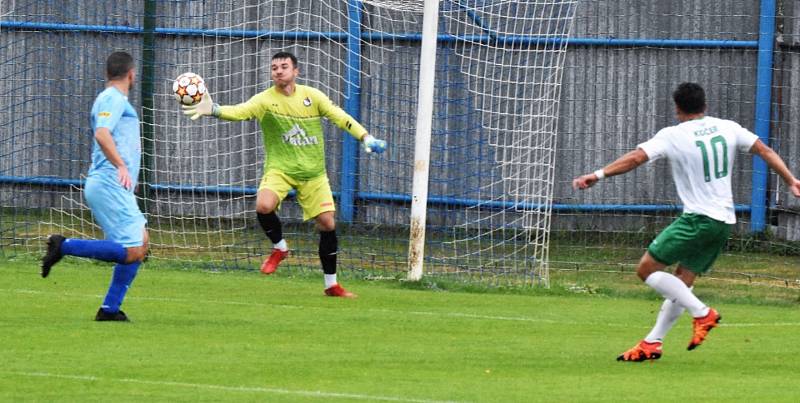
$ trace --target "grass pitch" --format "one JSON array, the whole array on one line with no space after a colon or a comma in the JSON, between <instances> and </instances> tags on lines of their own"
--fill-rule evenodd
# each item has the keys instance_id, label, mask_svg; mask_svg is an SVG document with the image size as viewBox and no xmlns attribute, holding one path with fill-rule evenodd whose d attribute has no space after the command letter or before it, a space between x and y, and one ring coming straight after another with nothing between
<instances>
[{"instance_id":1,"label":"grass pitch","mask_svg":"<svg viewBox=\"0 0 800 403\"><path fill-rule=\"evenodd\" d=\"M452 401L799 401L797 357L800 353L800 312L797 305L758 305L730 302L712 295L708 301L722 312L723 322L696 351L685 351L691 332L689 317L684 316L665 340L664 358L651 363L619 363L614 357L645 336L661 303L654 298L625 298L599 294L571 294L562 290L534 290L516 294L421 290L393 282L346 280L343 284L360 295L355 301L322 297L322 276L291 276L285 271L269 277L247 271L211 272L145 264L123 306L133 323L97 323L92 320L110 280L110 265L68 259L56 266L48 279L40 279L36 260L4 260L0 260L0 401L376 401L419 402ZM703 283L697 287L702 298Z\"/></svg>"}]
</instances>

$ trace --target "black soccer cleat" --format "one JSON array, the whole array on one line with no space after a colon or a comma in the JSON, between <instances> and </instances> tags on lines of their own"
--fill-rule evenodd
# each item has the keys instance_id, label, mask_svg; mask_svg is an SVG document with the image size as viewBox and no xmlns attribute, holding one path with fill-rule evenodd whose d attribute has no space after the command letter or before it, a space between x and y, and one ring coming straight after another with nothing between
<instances>
[{"instance_id":1,"label":"black soccer cleat","mask_svg":"<svg viewBox=\"0 0 800 403\"><path fill-rule=\"evenodd\" d=\"M114 321L129 322L129 320L125 313L121 310L113 313L106 312L101 307L96 314L95 321Z\"/></svg>"},{"instance_id":2,"label":"black soccer cleat","mask_svg":"<svg viewBox=\"0 0 800 403\"><path fill-rule=\"evenodd\" d=\"M47 248L45 256L42 258L41 273L41 278L46 278L49 274L52 267L62 259L63 255L61 252L61 246L65 239L66 238L61 235L54 234L49 236L47 242Z\"/></svg>"}]
</instances>

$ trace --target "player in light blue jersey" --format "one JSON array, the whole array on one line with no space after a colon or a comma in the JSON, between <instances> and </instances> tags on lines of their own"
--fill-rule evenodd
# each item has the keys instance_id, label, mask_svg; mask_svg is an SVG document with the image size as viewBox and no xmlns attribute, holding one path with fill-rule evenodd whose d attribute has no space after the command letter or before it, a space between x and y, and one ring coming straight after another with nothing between
<instances>
[{"instance_id":1,"label":"player in light blue jersey","mask_svg":"<svg viewBox=\"0 0 800 403\"><path fill-rule=\"evenodd\" d=\"M87 240L66 238L60 235L52 235L48 238L46 255L42 258L41 275L47 278L52 268L65 255L84 257L116 263L110 287L102 305L96 314L95 321L128 321L127 316L119 308L147 252L148 234L145 227L146 219L139 209L133 192L137 184L141 156L140 125L137 113L128 100L128 95L136 77L134 59L126 52L115 52L108 57L106 65L107 87L97 97L91 110L91 124L94 135L91 166L89 170L84 188L84 196L95 220L105 233L105 240Z\"/></svg>"}]
</instances>

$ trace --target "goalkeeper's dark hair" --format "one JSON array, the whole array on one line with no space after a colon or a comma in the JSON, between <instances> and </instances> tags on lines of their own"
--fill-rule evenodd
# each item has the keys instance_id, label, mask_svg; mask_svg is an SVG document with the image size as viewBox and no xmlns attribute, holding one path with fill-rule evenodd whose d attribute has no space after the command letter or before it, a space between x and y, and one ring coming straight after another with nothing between
<instances>
[{"instance_id":1,"label":"goalkeeper's dark hair","mask_svg":"<svg viewBox=\"0 0 800 403\"><path fill-rule=\"evenodd\" d=\"M298 66L298 61L297 57L293 54L289 52L283 51L276 53L272 58L273 61L277 59L289 59L293 62L293 67L297 68Z\"/></svg>"},{"instance_id":2,"label":"goalkeeper's dark hair","mask_svg":"<svg viewBox=\"0 0 800 403\"><path fill-rule=\"evenodd\" d=\"M676 105L683 113L692 114L703 113L706 109L706 98L704 89L699 84L690 82L683 82L674 91L672 95Z\"/></svg>"},{"instance_id":3,"label":"goalkeeper's dark hair","mask_svg":"<svg viewBox=\"0 0 800 403\"><path fill-rule=\"evenodd\" d=\"M107 58L106 67L106 74L108 79L111 80L122 79L127 75L129 71L135 68L134 60L132 56L126 52L119 51L113 53Z\"/></svg>"}]
</instances>

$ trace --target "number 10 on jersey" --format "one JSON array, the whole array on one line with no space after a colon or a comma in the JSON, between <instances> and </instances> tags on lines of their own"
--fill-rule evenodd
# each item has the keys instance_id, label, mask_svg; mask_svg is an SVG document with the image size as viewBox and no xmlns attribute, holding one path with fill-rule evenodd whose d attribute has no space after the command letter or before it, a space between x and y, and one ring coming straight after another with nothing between
<instances>
[{"instance_id":1,"label":"number 10 on jersey","mask_svg":"<svg viewBox=\"0 0 800 403\"><path fill-rule=\"evenodd\" d=\"M705 182L711 182L709 152L713 155L713 165L714 178L719 179L728 175L728 149L726 140L721 134L710 139L708 146L707 146L705 141L697 140L695 143L701 152L703 161L703 169Z\"/></svg>"}]
</instances>

